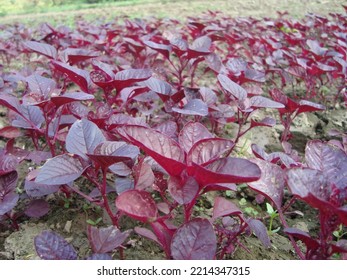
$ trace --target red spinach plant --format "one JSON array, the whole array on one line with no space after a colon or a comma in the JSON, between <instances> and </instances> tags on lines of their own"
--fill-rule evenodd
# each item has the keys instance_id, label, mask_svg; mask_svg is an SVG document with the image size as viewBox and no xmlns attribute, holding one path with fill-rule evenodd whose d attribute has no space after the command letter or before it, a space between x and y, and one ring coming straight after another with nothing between
<instances>
[{"instance_id":1,"label":"red spinach plant","mask_svg":"<svg viewBox=\"0 0 347 280\"><path fill-rule=\"evenodd\" d=\"M285 229L286 233L302 241L306 245L307 250L305 255L306 259L325 259L329 258L335 253L346 253L347 249L345 240L340 240L337 242L333 242L333 233L341 224L346 225L347 221L346 203L347 197L346 179L347 165L347 156L346 152L338 147L314 139L307 144L305 154L305 166L294 168L287 171L287 177L288 185L293 195L303 200L313 207L318 209L319 213L320 230L319 235L315 238L311 237L308 233L292 228Z\"/></svg>"},{"instance_id":2,"label":"red spinach plant","mask_svg":"<svg viewBox=\"0 0 347 280\"><path fill-rule=\"evenodd\" d=\"M107 259L116 248L124 259L123 244L132 231L122 230L122 217L128 216L140 222L134 232L158 243L169 259L222 259L242 245L240 235L254 233L267 248L271 243L261 219L250 219L235 205L221 195L214 199L212 212L207 218L194 211L194 206L210 191L237 190L237 184L246 184L269 199L276 208L299 258L330 258L334 252L344 252L344 245L332 242L331 233L345 221L345 151L322 142L309 142L304 164L287 143L293 119L299 114L326 109L318 102L339 101L346 76L345 15L333 14L329 19L312 15L301 21L285 19L232 19L218 12L209 12L202 18L191 18L187 25L175 20L152 19L142 20L117 19L112 23L98 25L78 20L74 29L43 24L32 33L22 25L8 26L13 35L0 43L0 51L7 68L15 57L24 56L31 66L11 73L1 68L0 87L0 104L7 108L8 125L0 129L0 134L7 142L0 152L0 223L19 228L18 221L23 213L30 217L41 217L50 210L45 196L59 192L68 198L75 194L104 209L112 224L102 227L88 226L87 233L93 253L90 259ZM274 127L277 120L269 116L259 120L254 116L261 108L278 110L284 129L282 136L284 152L267 153L255 144L251 147L257 159L237 158L239 139L256 126ZM320 210L321 231L318 240L287 226L282 203L287 184L293 194ZM77 259L77 252L60 235L45 231L35 239L36 251L43 259ZM19 166L24 160L32 164L24 179L24 193L17 187ZM232 140L225 136L225 127L231 125L236 128ZM306 254L301 252L294 238L300 238L308 247ZM16 212L16 205L24 200L28 205L23 212ZM337 89L328 96L319 90L325 87ZM19 140L26 140L24 148L18 148ZM326 45L324 38L331 35L332 39ZM315 35L310 32L312 26L318 31Z\"/></svg>"}]
</instances>

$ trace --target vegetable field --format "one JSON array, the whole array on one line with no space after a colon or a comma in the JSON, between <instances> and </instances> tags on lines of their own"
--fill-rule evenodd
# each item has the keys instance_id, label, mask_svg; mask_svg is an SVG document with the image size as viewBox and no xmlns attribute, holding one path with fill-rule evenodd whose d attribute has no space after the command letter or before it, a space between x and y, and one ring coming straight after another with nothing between
<instances>
[{"instance_id":1,"label":"vegetable field","mask_svg":"<svg viewBox=\"0 0 347 280\"><path fill-rule=\"evenodd\" d=\"M7 259L315 259L345 259L347 251L346 233L347 217L347 91L347 7L342 6L341 11L322 15L311 13L299 19L294 18L287 12L279 12L272 18L234 17L226 13L212 10L183 19L160 17L132 18L120 15L109 21L91 21L77 16L73 27L45 22L32 26L25 24L4 24L0 26L0 146L0 258Z\"/></svg>"}]
</instances>

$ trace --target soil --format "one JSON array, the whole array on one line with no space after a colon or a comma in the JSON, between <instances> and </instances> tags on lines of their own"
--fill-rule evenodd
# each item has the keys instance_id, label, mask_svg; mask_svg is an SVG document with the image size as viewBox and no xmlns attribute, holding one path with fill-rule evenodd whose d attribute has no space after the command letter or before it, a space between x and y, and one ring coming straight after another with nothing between
<instances>
[{"instance_id":1,"label":"soil","mask_svg":"<svg viewBox=\"0 0 347 280\"><path fill-rule=\"evenodd\" d=\"M88 219L95 220L104 214L93 208L84 211L83 206L84 202L75 196L69 206L65 208L63 197L48 197L51 208L50 213L41 219L28 219L23 217L20 222L18 231L6 230L0 227L0 259L39 259L34 248L34 237L44 230L53 230L60 234L75 247L80 259L88 257L91 253L86 231ZM169 1L162 1L160 5L154 4L138 5L131 7L121 7L109 9L86 10L75 12L67 12L76 15L103 14L110 17L116 13L129 13L144 17L153 14L160 16L165 16L164 11L170 11L171 17L185 17L201 11L218 7L226 13L235 16L275 16L275 10L288 10L293 16L302 17L306 11L318 12L323 15L332 12L341 12L340 6L344 1L301 1L292 0L282 1L273 0L269 1L242 0L234 1L204 1L179 1L174 3ZM294 136L290 142L296 150L303 154L307 140L313 139L329 139L328 131L331 129L346 130L347 110L339 108L332 108L322 113L301 114L296 118L291 130ZM282 259L296 259L293 248L288 238L281 232L270 235L272 247L267 250L255 236L243 236L240 240L244 247L239 247L233 255L227 257L231 259L265 259L269 260ZM274 129L257 127L243 137L238 145L242 148L242 152L251 154L250 145L256 143L268 152L281 150L280 134L283 129L282 125L277 125ZM124 254L127 259L147 260L154 259L165 259L165 255L156 244L135 234L131 234L125 246ZM303 203L297 202L288 211L300 211L303 215L297 214L286 217L288 224L314 234L318 228L316 211ZM253 203L255 194L245 191L234 193L237 203L241 197L247 199L247 205L238 205L243 209L250 207L259 212L265 211ZM124 218L121 223L122 229L133 228L134 221ZM14 16L1 18L1 22L19 21L27 16ZM64 14L57 13L46 15L31 15L37 20L51 16L58 17ZM0 127L4 126L4 109L0 107ZM24 164L20 167L25 172L28 166ZM118 252L114 252L113 259L119 258ZM0 146L5 145L4 141L0 138ZM264 116L272 113L266 112Z\"/></svg>"}]
</instances>

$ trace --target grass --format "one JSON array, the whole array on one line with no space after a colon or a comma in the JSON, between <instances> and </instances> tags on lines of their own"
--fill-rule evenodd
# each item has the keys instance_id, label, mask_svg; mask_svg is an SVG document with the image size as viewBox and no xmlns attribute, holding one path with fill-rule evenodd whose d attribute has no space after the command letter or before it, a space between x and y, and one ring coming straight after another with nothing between
<instances>
[{"instance_id":1,"label":"grass","mask_svg":"<svg viewBox=\"0 0 347 280\"><path fill-rule=\"evenodd\" d=\"M47 1L38 1L37 0L38 4L33 3L34 1L23 0L21 1L14 1L0 0L0 16L5 17L5 16L22 15L44 13L57 13L69 11L75 11L89 9L105 8L109 8L129 6L143 4L147 4L153 2L159 2L155 0L124 0L112 2L89 3L85 3L80 1L74 1L73 3L69 3L58 5L53 5L51 1L48 3L44 3Z\"/></svg>"},{"instance_id":2,"label":"grass","mask_svg":"<svg viewBox=\"0 0 347 280\"><path fill-rule=\"evenodd\" d=\"M138 5L145 5L160 2L157 0L125 0L113 2L97 3L93 3L89 4L76 1L72 3L60 5L35 5L30 1L24 0L24 2L18 3L14 2L11 6L10 1L4 0L0 0L0 23L10 23L19 22L30 25L36 25L42 22L47 22L55 26L61 24L72 27L75 23L75 17L83 14L86 19L90 20L94 20L109 14L107 10L115 10L120 7L134 7ZM104 11L106 12L99 12Z\"/></svg>"},{"instance_id":3,"label":"grass","mask_svg":"<svg viewBox=\"0 0 347 280\"><path fill-rule=\"evenodd\" d=\"M169 3L174 3L170 0L124 0L112 2L94 3L89 4L77 1L71 3L60 5L35 5L30 1L27 0L15 1L0 0L0 23L4 24L18 22L31 25L36 25L42 22L47 22L53 25L63 24L72 27L75 21L75 17L82 15L85 19L90 20L102 19L109 20L114 17L114 12L117 13L117 11L122 10L120 14L127 14L132 18L145 16L149 14L145 7L160 7ZM165 9L159 8L156 16L163 17L170 15ZM176 2L186 2L183 0L177 0ZM125 11L121 9L125 7Z\"/></svg>"},{"instance_id":4,"label":"grass","mask_svg":"<svg viewBox=\"0 0 347 280\"><path fill-rule=\"evenodd\" d=\"M53 25L57 25L62 24L68 26L73 27L77 16L83 16L86 20L105 21L112 21L116 17L120 15L126 15L132 18L141 18L151 16L177 18L182 20L190 16L198 15L207 10L219 10L228 15L234 17L242 16L243 17L251 16L259 18L266 17L276 17L276 11L288 11L293 18L300 18L311 12L326 15L330 12L343 12L342 4L344 4L346 0L319 0L321 1L311 0L302 1L294 0L232 0L188 0L125 0L109 2L107 0L103 3L91 4L82 3L82 0L77 0L70 4L52 6L52 0L36 0L32 1L26 0L0 0L0 23L4 24L18 22L28 25L34 26L42 22L47 22ZM33 5L35 1L42 4L40 5ZM42 5L43 2L51 3L49 5ZM12 3L19 3L14 8Z\"/></svg>"}]
</instances>

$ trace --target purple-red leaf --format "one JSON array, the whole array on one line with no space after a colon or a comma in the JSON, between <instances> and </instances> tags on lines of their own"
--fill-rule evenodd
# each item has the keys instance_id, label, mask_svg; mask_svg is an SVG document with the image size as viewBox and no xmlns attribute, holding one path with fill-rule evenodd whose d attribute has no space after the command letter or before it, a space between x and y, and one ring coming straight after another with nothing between
<instances>
[{"instance_id":1,"label":"purple-red leaf","mask_svg":"<svg viewBox=\"0 0 347 280\"><path fill-rule=\"evenodd\" d=\"M21 106L19 101L18 98L15 97L9 94L1 93L0 94L0 105L2 105L11 110L19 114L21 114Z\"/></svg>"},{"instance_id":2,"label":"purple-red leaf","mask_svg":"<svg viewBox=\"0 0 347 280\"><path fill-rule=\"evenodd\" d=\"M163 55L164 57L169 58L170 53L172 49L173 48L169 45L161 44L150 41L144 41L144 44L148 46L148 47L157 51Z\"/></svg>"},{"instance_id":3,"label":"purple-red leaf","mask_svg":"<svg viewBox=\"0 0 347 280\"><path fill-rule=\"evenodd\" d=\"M171 195L174 199L177 202L182 205L185 204L189 204L195 198L198 193L199 189L199 185L194 178L195 177L188 177L184 178L176 177L171 176L169 180L168 181L168 190Z\"/></svg>"},{"instance_id":4,"label":"purple-red leaf","mask_svg":"<svg viewBox=\"0 0 347 280\"><path fill-rule=\"evenodd\" d=\"M35 199L37 200L32 200L29 204L26 210L25 209L25 214L30 217L35 218L39 218L45 215L49 212L50 207L48 202L42 199Z\"/></svg>"},{"instance_id":5,"label":"purple-red leaf","mask_svg":"<svg viewBox=\"0 0 347 280\"><path fill-rule=\"evenodd\" d=\"M282 113L292 113L294 112L299 108L299 104L295 101L288 97L280 90L276 88L269 92L273 100L277 102L281 103L285 105L285 108L283 109L279 109L279 112Z\"/></svg>"},{"instance_id":6,"label":"purple-red leaf","mask_svg":"<svg viewBox=\"0 0 347 280\"><path fill-rule=\"evenodd\" d=\"M53 96L51 97L51 101L58 107L59 107L68 103L70 103L76 101L80 101L93 100L94 98L94 96L93 95L82 92L68 92L64 94L59 96Z\"/></svg>"},{"instance_id":7,"label":"purple-red leaf","mask_svg":"<svg viewBox=\"0 0 347 280\"><path fill-rule=\"evenodd\" d=\"M95 70L90 72L90 78L93 83L100 87L104 89L111 89L112 87L112 81L110 77L107 74L100 70Z\"/></svg>"},{"instance_id":8,"label":"purple-red leaf","mask_svg":"<svg viewBox=\"0 0 347 280\"><path fill-rule=\"evenodd\" d=\"M307 164L310 168L322 171L326 177L329 182L335 184L338 188L342 190L346 188L347 184L347 156L345 152L333 146L323 142L319 140L313 140L307 143L305 151L305 159Z\"/></svg>"},{"instance_id":9,"label":"purple-red leaf","mask_svg":"<svg viewBox=\"0 0 347 280\"><path fill-rule=\"evenodd\" d=\"M132 84L136 82L140 82L149 79L152 75L152 71L148 69L127 69L117 72L115 75L113 83L113 86L119 91L124 88L127 87L131 86Z\"/></svg>"},{"instance_id":10,"label":"purple-red leaf","mask_svg":"<svg viewBox=\"0 0 347 280\"><path fill-rule=\"evenodd\" d=\"M87 160L88 158L86 154L93 154L94 150L98 145L106 140L100 129L92 122L86 119L82 119L75 122L71 127L67 135L66 140L66 147L67 151L71 153L76 154Z\"/></svg>"},{"instance_id":11,"label":"purple-red leaf","mask_svg":"<svg viewBox=\"0 0 347 280\"><path fill-rule=\"evenodd\" d=\"M179 143L186 153L188 153L194 144L202 139L213 138L213 136L205 126L200 123L196 122L188 122L183 128L179 134Z\"/></svg>"},{"instance_id":12,"label":"purple-red leaf","mask_svg":"<svg viewBox=\"0 0 347 280\"><path fill-rule=\"evenodd\" d=\"M327 49L320 46L319 42L316 40L307 39L306 43L309 48L311 52L320 57L324 56L327 51Z\"/></svg>"},{"instance_id":13,"label":"purple-red leaf","mask_svg":"<svg viewBox=\"0 0 347 280\"><path fill-rule=\"evenodd\" d=\"M0 195L0 216L5 214L12 210L16 205L19 199L19 195L13 192L8 192L10 193L7 193Z\"/></svg>"},{"instance_id":14,"label":"purple-red leaf","mask_svg":"<svg viewBox=\"0 0 347 280\"><path fill-rule=\"evenodd\" d=\"M7 154L5 155L1 155L0 158L0 175L6 174L15 170L19 164L21 160L17 157L11 154Z\"/></svg>"},{"instance_id":15,"label":"purple-red leaf","mask_svg":"<svg viewBox=\"0 0 347 280\"><path fill-rule=\"evenodd\" d=\"M325 106L320 104L315 103L310 101L304 100L300 100L299 103L299 108L297 114L299 114L305 112L312 112L316 111L325 110Z\"/></svg>"},{"instance_id":16,"label":"purple-red leaf","mask_svg":"<svg viewBox=\"0 0 347 280\"><path fill-rule=\"evenodd\" d=\"M83 91L87 93L89 92L89 73L86 71L69 65L69 64L53 60L51 63L52 63L55 69L61 72L66 75L69 79L78 85L81 89Z\"/></svg>"},{"instance_id":17,"label":"purple-red leaf","mask_svg":"<svg viewBox=\"0 0 347 280\"><path fill-rule=\"evenodd\" d=\"M267 228L265 226L261 221L254 219L251 219L247 220L247 223L250 228L262 243L266 248L270 248L271 246L271 242L267 232Z\"/></svg>"},{"instance_id":18,"label":"purple-red leaf","mask_svg":"<svg viewBox=\"0 0 347 280\"><path fill-rule=\"evenodd\" d=\"M56 233L49 231L43 231L40 235L36 236L34 242L37 253L40 258L46 260L77 260L77 254L74 248L62 237Z\"/></svg>"},{"instance_id":19,"label":"purple-red leaf","mask_svg":"<svg viewBox=\"0 0 347 280\"><path fill-rule=\"evenodd\" d=\"M211 38L210 38L207 36L203 36L194 40L192 44L188 49L188 59L195 58L202 55L207 55L211 53L210 49L212 42Z\"/></svg>"},{"instance_id":20,"label":"purple-red leaf","mask_svg":"<svg viewBox=\"0 0 347 280\"><path fill-rule=\"evenodd\" d=\"M259 121L254 121L256 120L251 119L251 127L261 126L272 127L276 125L276 120L273 118L269 117L265 117L265 118Z\"/></svg>"},{"instance_id":21,"label":"purple-red leaf","mask_svg":"<svg viewBox=\"0 0 347 280\"><path fill-rule=\"evenodd\" d=\"M33 51L43 55L47 57L52 59L56 59L57 57L57 52L56 48L48 44L44 43L37 42L33 41L28 41L24 43L24 45L25 47Z\"/></svg>"},{"instance_id":22,"label":"purple-red leaf","mask_svg":"<svg viewBox=\"0 0 347 280\"><path fill-rule=\"evenodd\" d=\"M115 76L115 80L124 81L134 82L137 81L141 81L149 79L151 77L152 73L149 69L127 69L125 70L124 70L117 72Z\"/></svg>"},{"instance_id":23,"label":"purple-red leaf","mask_svg":"<svg viewBox=\"0 0 347 280\"><path fill-rule=\"evenodd\" d=\"M146 228L140 227L135 227L134 230L137 234L149 239L159 244L160 246L161 244L160 242L154 233L150 230Z\"/></svg>"},{"instance_id":24,"label":"purple-red leaf","mask_svg":"<svg viewBox=\"0 0 347 280\"><path fill-rule=\"evenodd\" d=\"M172 238L177 228L174 226L170 224L168 225L164 223L166 222L159 222L161 221L157 222L151 223L151 226L156 236L158 241L157 242L161 245L164 250L166 254L167 258L171 258L171 244Z\"/></svg>"},{"instance_id":25,"label":"purple-red leaf","mask_svg":"<svg viewBox=\"0 0 347 280\"><path fill-rule=\"evenodd\" d=\"M148 125L144 119L140 117L135 118L128 115L122 114L115 114L111 116L109 120L108 119L109 128L112 129L115 127L120 126L125 124L128 125L137 125L141 126L148 127Z\"/></svg>"},{"instance_id":26,"label":"purple-red leaf","mask_svg":"<svg viewBox=\"0 0 347 280\"><path fill-rule=\"evenodd\" d=\"M114 188L112 188L109 190L114 191L114 189L115 189L118 194L122 193L128 190L133 190L134 188L134 180L128 177L117 177L114 182Z\"/></svg>"},{"instance_id":27,"label":"purple-red leaf","mask_svg":"<svg viewBox=\"0 0 347 280\"><path fill-rule=\"evenodd\" d=\"M254 69L246 69L244 73L245 79L248 80L260 83L264 83L266 80L265 73L258 71Z\"/></svg>"},{"instance_id":28,"label":"purple-red leaf","mask_svg":"<svg viewBox=\"0 0 347 280\"><path fill-rule=\"evenodd\" d=\"M229 71L230 70L234 75L238 76L247 69L248 66L246 61L240 58L235 58L231 57L227 62L226 65Z\"/></svg>"},{"instance_id":29,"label":"purple-red leaf","mask_svg":"<svg viewBox=\"0 0 347 280\"><path fill-rule=\"evenodd\" d=\"M235 112L231 106L227 104L220 104L217 106L213 106L213 110L216 110L212 112L211 111L211 116L218 122L221 124L226 124L231 122L233 117L235 114Z\"/></svg>"},{"instance_id":30,"label":"purple-red leaf","mask_svg":"<svg viewBox=\"0 0 347 280\"><path fill-rule=\"evenodd\" d=\"M41 184L37 183L34 181L25 180L25 183L24 188L26 192L29 197L40 197L54 193L58 191L59 189L59 185L51 185Z\"/></svg>"},{"instance_id":31,"label":"purple-red leaf","mask_svg":"<svg viewBox=\"0 0 347 280\"><path fill-rule=\"evenodd\" d=\"M186 115L192 115L203 116L207 116L208 114L208 106L202 100L198 99L191 99L185 104L183 108L180 108L176 107L172 108L173 111L179 113Z\"/></svg>"},{"instance_id":32,"label":"purple-red leaf","mask_svg":"<svg viewBox=\"0 0 347 280\"><path fill-rule=\"evenodd\" d=\"M10 139L18 138L18 137L22 136L22 133L18 128L10 126L7 126L0 129L0 137L2 137Z\"/></svg>"},{"instance_id":33,"label":"purple-red leaf","mask_svg":"<svg viewBox=\"0 0 347 280\"><path fill-rule=\"evenodd\" d=\"M252 144L251 147L253 153L256 157L264 160L268 160L269 155L265 152L263 148L256 144Z\"/></svg>"},{"instance_id":34,"label":"purple-red leaf","mask_svg":"<svg viewBox=\"0 0 347 280\"><path fill-rule=\"evenodd\" d=\"M55 157L49 160L44 164L40 170L38 175L35 180L36 183L48 185L58 185L70 183L82 175L84 169L82 165L78 159L71 156L67 154L63 154Z\"/></svg>"},{"instance_id":35,"label":"purple-red leaf","mask_svg":"<svg viewBox=\"0 0 347 280\"><path fill-rule=\"evenodd\" d=\"M308 248L311 250L314 250L318 248L319 247L319 243L308 234L308 233L296 228L285 228L284 231L285 233L294 237L298 239L303 242L306 246Z\"/></svg>"},{"instance_id":36,"label":"purple-red leaf","mask_svg":"<svg viewBox=\"0 0 347 280\"><path fill-rule=\"evenodd\" d=\"M127 125L117 129L118 133L121 135L133 144L141 148L150 156L156 161L171 175L176 176L180 175L185 168L185 156L184 152L180 147L177 142L165 135L152 129L140 126L132 125Z\"/></svg>"},{"instance_id":37,"label":"purple-red leaf","mask_svg":"<svg viewBox=\"0 0 347 280\"><path fill-rule=\"evenodd\" d=\"M106 76L104 77L107 77L107 80L113 80L115 75L113 71L115 69L110 65L105 63L94 59L92 62L93 66L98 70L102 71Z\"/></svg>"},{"instance_id":38,"label":"purple-red leaf","mask_svg":"<svg viewBox=\"0 0 347 280\"><path fill-rule=\"evenodd\" d=\"M15 171L13 171L6 174L0 176L0 195L3 194L10 192L15 190L17 181L18 179L18 173Z\"/></svg>"},{"instance_id":39,"label":"purple-red leaf","mask_svg":"<svg viewBox=\"0 0 347 280\"><path fill-rule=\"evenodd\" d=\"M155 177L150 165L147 163L143 161L142 161L138 163L138 164L134 166L135 184L135 189L142 190L143 190L152 186L155 180Z\"/></svg>"},{"instance_id":40,"label":"purple-red leaf","mask_svg":"<svg viewBox=\"0 0 347 280\"><path fill-rule=\"evenodd\" d=\"M173 259L178 260L210 260L214 259L216 253L217 243L215 233L213 227L207 219L197 218L186 223L177 230L172 239L171 246L171 252Z\"/></svg>"},{"instance_id":41,"label":"purple-red leaf","mask_svg":"<svg viewBox=\"0 0 347 280\"><path fill-rule=\"evenodd\" d=\"M286 69L286 73L287 72L292 75L294 76L302 79L302 78L306 77L306 71L304 67L293 65L295 66L291 66Z\"/></svg>"},{"instance_id":42,"label":"purple-red leaf","mask_svg":"<svg viewBox=\"0 0 347 280\"><path fill-rule=\"evenodd\" d=\"M209 88L205 87L201 87L200 90L200 94L202 98L202 99L208 106L213 105L217 102L218 99L217 96L214 91Z\"/></svg>"},{"instance_id":43,"label":"purple-red leaf","mask_svg":"<svg viewBox=\"0 0 347 280\"><path fill-rule=\"evenodd\" d=\"M140 84L144 85L154 92L157 93L164 102L167 101L172 94L173 92L171 85L168 83L159 79L152 77L150 78Z\"/></svg>"},{"instance_id":44,"label":"purple-red leaf","mask_svg":"<svg viewBox=\"0 0 347 280\"><path fill-rule=\"evenodd\" d=\"M130 231L122 232L115 226L111 226L104 228L99 228L88 225L87 231L89 240L92 248L93 252L101 254L110 252L122 245L122 244L130 234Z\"/></svg>"},{"instance_id":45,"label":"purple-red leaf","mask_svg":"<svg viewBox=\"0 0 347 280\"><path fill-rule=\"evenodd\" d=\"M261 171L257 165L248 160L240 158L235 158L230 157L226 158L219 159L208 165L204 167L194 164L190 170L193 170L194 176L199 183L200 184L205 186L207 185L219 183L240 183L251 182L259 179L261 175Z\"/></svg>"},{"instance_id":46,"label":"purple-red leaf","mask_svg":"<svg viewBox=\"0 0 347 280\"><path fill-rule=\"evenodd\" d=\"M135 146L125 143L127 142L119 141L105 141L97 146L94 151L95 156L96 155L102 155L116 157L121 157L127 159L134 159L138 156L139 152L139 149Z\"/></svg>"},{"instance_id":47,"label":"purple-red leaf","mask_svg":"<svg viewBox=\"0 0 347 280\"><path fill-rule=\"evenodd\" d=\"M173 50L178 57L180 57L184 54L185 54L188 48L188 44L186 40L179 38L175 37L177 38L172 38L172 40L170 40L171 45L173 46Z\"/></svg>"},{"instance_id":48,"label":"purple-red leaf","mask_svg":"<svg viewBox=\"0 0 347 280\"><path fill-rule=\"evenodd\" d=\"M323 173L319 170L312 169L306 168L294 168L288 171L287 176L288 186L293 194L300 197L307 202L313 207L317 208L324 211L329 209L334 208L328 201L330 197L331 191L331 186L327 184L326 178Z\"/></svg>"},{"instance_id":49,"label":"purple-red leaf","mask_svg":"<svg viewBox=\"0 0 347 280\"><path fill-rule=\"evenodd\" d=\"M12 122L12 126L17 127L31 129L39 129L45 120L42 112L41 109L35 106L28 106L22 105L20 109L20 112Z\"/></svg>"},{"instance_id":50,"label":"purple-red leaf","mask_svg":"<svg viewBox=\"0 0 347 280\"><path fill-rule=\"evenodd\" d=\"M72 48L67 48L61 54L64 58L64 60L72 65L82 61L84 61L88 59L94 58L98 56L98 54L92 51L86 49Z\"/></svg>"},{"instance_id":51,"label":"purple-red leaf","mask_svg":"<svg viewBox=\"0 0 347 280\"><path fill-rule=\"evenodd\" d=\"M50 94L52 90L56 88L56 83L53 79L46 78L37 74L33 74L33 75L26 77L26 81L31 92L38 93L43 97L46 98Z\"/></svg>"},{"instance_id":52,"label":"purple-red leaf","mask_svg":"<svg viewBox=\"0 0 347 280\"><path fill-rule=\"evenodd\" d=\"M216 197L214 201L213 212L212 221L213 221L220 217L232 215L242 215L242 211L233 203L230 201L222 197Z\"/></svg>"},{"instance_id":53,"label":"purple-red leaf","mask_svg":"<svg viewBox=\"0 0 347 280\"><path fill-rule=\"evenodd\" d=\"M152 222L156 220L158 216L158 210L156 204L154 200L148 192L139 190L129 190L122 193L117 197L116 202L116 207L121 211L125 213L131 217L142 222Z\"/></svg>"},{"instance_id":54,"label":"purple-red leaf","mask_svg":"<svg viewBox=\"0 0 347 280\"><path fill-rule=\"evenodd\" d=\"M285 106L281 103L277 102L265 97L261 96L254 96L250 98L250 101L251 107L262 108L285 108Z\"/></svg>"},{"instance_id":55,"label":"purple-red leaf","mask_svg":"<svg viewBox=\"0 0 347 280\"><path fill-rule=\"evenodd\" d=\"M206 62L210 69L217 73L222 72L220 71L224 68L222 60L218 55L214 53L210 53L210 54L204 56Z\"/></svg>"},{"instance_id":56,"label":"purple-red leaf","mask_svg":"<svg viewBox=\"0 0 347 280\"><path fill-rule=\"evenodd\" d=\"M204 193L211 191L226 191L228 190L237 191L237 187L236 184L232 183L213 183L215 184L211 184L204 187Z\"/></svg>"},{"instance_id":57,"label":"purple-red leaf","mask_svg":"<svg viewBox=\"0 0 347 280\"><path fill-rule=\"evenodd\" d=\"M234 142L230 140L219 138L209 138L200 140L193 145L189 152L187 156L187 162L189 166L193 162L199 165L206 165L221 157L222 155L231 151L234 146Z\"/></svg>"},{"instance_id":58,"label":"purple-red leaf","mask_svg":"<svg viewBox=\"0 0 347 280\"><path fill-rule=\"evenodd\" d=\"M227 92L231 94L238 100L244 100L247 96L247 91L241 87L241 86L234 82L228 77L226 75L220 74L217 77L220 84L221 84L222 88L226 90Z\"/></svg>"},{"instance_id":59,"label":"purple-red leaf","mask_svg":"<svg viewBox=\"0 0 347 280\"><path fill-rule=\"evenodd\" d=\"M135 146L126 144L125 142L119 141L105 141L97 146L92 154L87 154L89 158L98 163L104 168L106 168L116 163L124 161L131 160L135 159L139 153L139 149Z\"/></svg>"},{"instance_id":60,"label":"purple-red leaf","mask_svg":"<svg viewBox=\"0 0 347 280\"><path fill-rule=\"evenodd\" d=\"M155 126L155 131L156 130L166 135L171 138L173 138L177 137L177 128L178 130L177 124L176 122L169 120L164 122L163 122Z\"/></svg>"},{"instance_id":61,"label":"purple-red leaf","mask_svg":"<svg viewBox=\"0 0 347 280\"><path fill-rule=\"evenodd\" d=\"M119 162L114 164L110 166L109 165L109 170L115 174L119 176L127 176L131 174L131 169L123 162Z\"/></svg>"},{"instance_id":62,"label":"purple-red leaf","mask_svg":"<svg viewBox=\"0 0 347 280\"><path fill-rule=\"evenodd\" d=\"M141 102L141 100L145 100L143 101L150 99L154 96L156 97L156 95L151 92L148 92L148 89L144 86L130 86L132 87L127 87L123 88L120 92L120 99L124 101L122 102L129 102L132 100L136 100ZM147 96L148 94L149 98L145 96Z\"/></svg>"},{"instance_id":63,"label":"purple-red leaf","mask_svg":"<svg viewBox=\"0 0 347 280\"><path fill-rule=\"evenodd\" d=\"M253 189L269 198L272 202L273 201L278 209L281 209L284 190L285 184L285 173L283 169L277 165L268 162L264 160L258 159L252 159L251 161L256 164L257 164L261 171L261 178L256 181L247 184Z\"/></svg>"}]
</instances>

